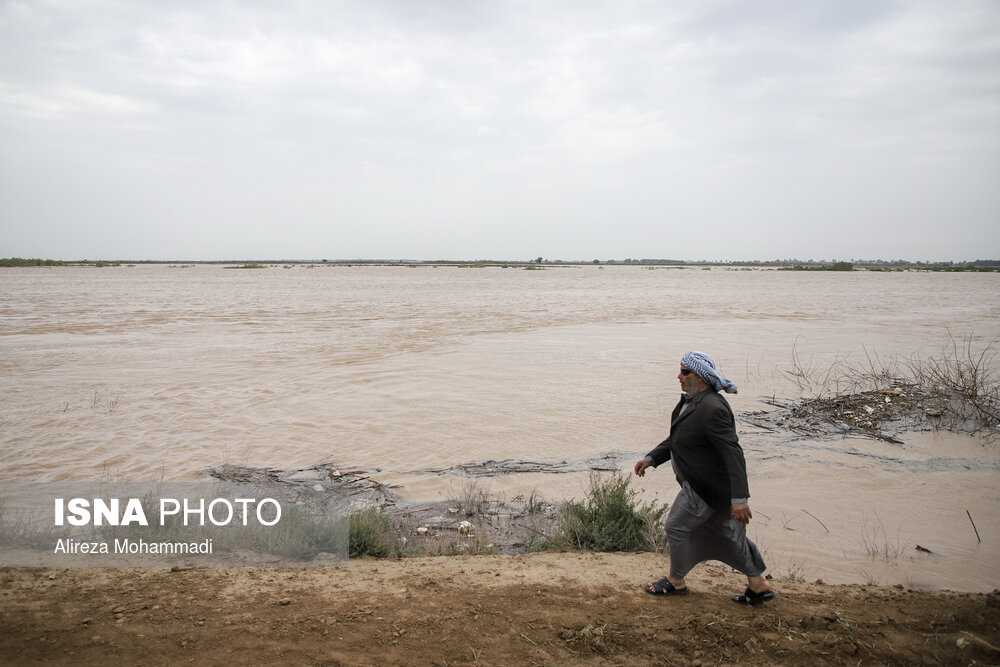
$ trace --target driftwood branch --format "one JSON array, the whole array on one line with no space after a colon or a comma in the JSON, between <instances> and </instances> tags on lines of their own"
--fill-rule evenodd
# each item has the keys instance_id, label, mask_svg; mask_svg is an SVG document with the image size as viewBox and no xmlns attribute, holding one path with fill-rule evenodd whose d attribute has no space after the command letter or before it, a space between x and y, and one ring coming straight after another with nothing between
<instances>
[{"instance_id":1,"label":"driftwood branch","mask_svg":"<svg viewBox=\"0 0 1000 667\"><path fill-rule=\"evenodd\" d=\"M975 524L971 516L971 514L967 509L967 516L968 516L976 534L978 542L981 543L981 539Z\"/></svg>"},{"instance_id":2,"label":"driftwood branch","mask_svg":"<svg viewBox=\"0 0 1000 667\"><path fill-rule=\"evenodd\" d=\"M831 532L825 524L815 516L808 511L804 509L800 510L815 520L826 530L827 534Z\"/></svg>"}]
</instances>

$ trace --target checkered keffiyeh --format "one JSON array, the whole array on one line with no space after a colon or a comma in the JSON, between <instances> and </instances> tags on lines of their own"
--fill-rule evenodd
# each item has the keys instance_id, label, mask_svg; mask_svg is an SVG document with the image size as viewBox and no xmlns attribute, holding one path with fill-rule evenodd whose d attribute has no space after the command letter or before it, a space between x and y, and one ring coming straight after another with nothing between
<instances>
[{"instance_id":1,"label":"checkered keffiyeh","mask_svg":"<svg viewBox=\"0 0 1000 667\"><path fill-rule=\"evenodd\" d=\"M715 363L710 356L702 352L692 351L684 355L681 360L681 364L692 370L716 391L724 391L728 393L734 394L738 393L737 386L726 378L716 370Z\"/></svg>"}]
</instances>

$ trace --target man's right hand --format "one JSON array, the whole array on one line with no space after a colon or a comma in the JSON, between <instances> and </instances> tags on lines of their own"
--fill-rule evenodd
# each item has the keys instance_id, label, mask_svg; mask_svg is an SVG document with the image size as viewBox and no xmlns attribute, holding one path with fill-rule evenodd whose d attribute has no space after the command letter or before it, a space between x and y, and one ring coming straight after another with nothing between
<instances>
[{"instance_id":1,"label":"man's right hand","mask_svg":"<svg viewBox=\"0 0 1000 667\"><path fill-rule=\"evenodd\" d=\"M645 459L641 459L634 465L634 471L637 476L643 477L646 469L651 466Z\"/></svg>"}]
</instances>

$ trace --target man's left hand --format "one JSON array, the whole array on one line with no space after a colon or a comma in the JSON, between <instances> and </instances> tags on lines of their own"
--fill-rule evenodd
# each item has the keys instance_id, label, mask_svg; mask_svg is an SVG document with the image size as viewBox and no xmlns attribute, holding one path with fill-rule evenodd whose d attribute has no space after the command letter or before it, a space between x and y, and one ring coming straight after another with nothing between
<instances>
[{"instance_id":1,"label":"man's left hand","mask_svg":"<svg viewBox=\"0 0 1000 667\"><path fill-rule=\"evenodd\" d=\"M748 524L750 519L753 517L748 503L732 504L732 514L736 520L743 524Z\"/></svg>"}]
</instances>

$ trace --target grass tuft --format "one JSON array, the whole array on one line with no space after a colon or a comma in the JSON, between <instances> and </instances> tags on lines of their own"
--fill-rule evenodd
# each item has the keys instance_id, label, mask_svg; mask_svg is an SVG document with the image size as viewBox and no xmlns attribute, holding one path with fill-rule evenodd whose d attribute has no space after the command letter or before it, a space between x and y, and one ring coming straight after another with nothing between
<instances>
[{"instance_id":1,"label":"grass tuft","mask_svg":"<svg viewBox=\"0 0 1000 667\"><path fill-rule=\"evenodd\" d=\"M467 516L474 516L484 513L490 502L490 494L482 485L479 481L474 479L464 481L453 501L458 505L458 509Z\"/></svg>"},{"instance_id":2,"label":"grass tuft","mask_svg":"<svg viewBox=\"0 0 1000 667\"><path fill-rule=\"evenodd\" d=\"M393 535L393 527L389 516L377 508L370 508L350 516L349 539L349 554L351 558L369 556L377 558L384 558L392 556L396 551Z\"/></svg>"}]
</instances>

